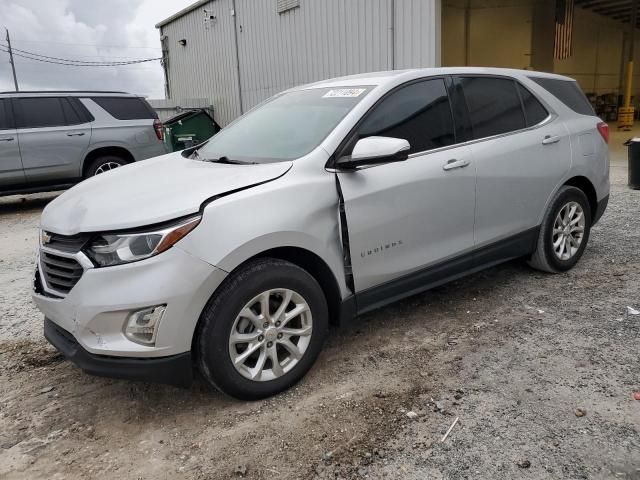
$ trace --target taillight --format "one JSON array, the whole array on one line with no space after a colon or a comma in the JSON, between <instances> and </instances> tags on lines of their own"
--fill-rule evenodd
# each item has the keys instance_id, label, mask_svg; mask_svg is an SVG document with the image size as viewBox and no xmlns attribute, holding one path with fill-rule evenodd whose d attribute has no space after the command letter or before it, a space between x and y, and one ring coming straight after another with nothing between
<instances>
[{"instance_id":1,"label":"taillight","mask_svg":"<svg viewBox=\"0 0 640 480\"><path fill-rule=\"evenodd\" d=\"M606 143L608 144L609 138L609 127L607 123L603 122L599 122L597 125L597 129L600 134L605 142Z\"/></svg>"},{"instance_id":2,"label":"taillight","mask_svg":"<svg viewBox=\"0 0 640 480\"><path fill-rule=\"evenodd\" d=\"M153 123L153 127L155 132L158 139L158 140L162 141L163 139L163 128L162 124L159 119L155 119Z\"/></svg>"}]
</instances>

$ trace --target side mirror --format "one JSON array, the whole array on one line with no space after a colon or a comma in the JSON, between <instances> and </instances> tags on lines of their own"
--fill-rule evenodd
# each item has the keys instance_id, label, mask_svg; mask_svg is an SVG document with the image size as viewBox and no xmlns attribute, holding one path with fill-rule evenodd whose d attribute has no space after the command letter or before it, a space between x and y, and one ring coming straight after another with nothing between
<instances>
[{"instance_id":1,"label":"side mirror","mask_svg":"<svg viewBox=\"0 0 640 480\"><path fill-rule=\"evenodd\" d=\"M407 160L410 147L408 140L389 137L375 136L371 136L359 140L354 147L351 156L342 157L337 161L336 166L347 169L363 166L369 166L402 161Z\"/></svg>"}]
</instances>

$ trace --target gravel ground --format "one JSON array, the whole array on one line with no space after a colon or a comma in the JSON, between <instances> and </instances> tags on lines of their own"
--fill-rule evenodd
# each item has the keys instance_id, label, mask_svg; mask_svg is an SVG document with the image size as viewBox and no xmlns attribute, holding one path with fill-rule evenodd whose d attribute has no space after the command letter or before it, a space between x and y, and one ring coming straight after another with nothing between
<instances>
[{"instance_id":1,"label":"gravel ground","mask_svg":"<svg viewBox=\"0 0 640 480\"><path fill-rule=\"evenodd\" d=\"M592 232L589 247L578 266L564 275L548 275L533 271L520 261L511 262L363 316L350 326L333 331L316 366L295 389L260 402L239 402L210 391L199 382L189 390L90 377L62 359L42 338L40 317L29 298L36 227L41 209L55 194L0 199L0 394L0 479L110 479L343 478L437 479L496 478L640 479L640 401L633 400L633 392L640 391L639 357L640 317L625 314L627 305L640 309L640 221L640 192L627 189L621 142L628 134L612 134L612 194L608 212ZM440 439L458 417L446 441Z\"/></svg>"}]
</instances>

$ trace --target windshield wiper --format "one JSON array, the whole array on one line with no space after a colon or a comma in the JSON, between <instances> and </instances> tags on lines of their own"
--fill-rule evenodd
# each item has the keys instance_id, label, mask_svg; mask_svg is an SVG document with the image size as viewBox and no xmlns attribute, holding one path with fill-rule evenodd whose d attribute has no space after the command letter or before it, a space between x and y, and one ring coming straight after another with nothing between
<instances>
[{"instance_id":1,"label":"windshield wiper","mask_svg":"<svg viewBox=\"0 0 640 480\"><path fill-rule=\"evenodd\" d=\"M244 161L231 159L225 156L222 156L217 159L205 159L206 161L215 162L213 163L232 164L249 164L253 165L257 164L256 162Z\"/></svg>"}]
</instances>

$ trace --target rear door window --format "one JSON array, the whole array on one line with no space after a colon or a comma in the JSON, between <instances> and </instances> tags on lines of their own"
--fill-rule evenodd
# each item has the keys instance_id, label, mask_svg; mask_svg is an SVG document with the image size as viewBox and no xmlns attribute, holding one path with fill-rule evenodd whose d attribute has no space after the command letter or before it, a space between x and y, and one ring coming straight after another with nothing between
<instances>
[{"instance_id":1,"label":"rear door window","mask_svg":"<svg viewBox=\"0 0 640 480\"><path fill-rule=\"evenodd\" d=\"M522 101L525 113L527 126L533 126L538 124L548 117L549 114L546 109L530 91L518 83L518 90L522 99Z\"/></svg>"},{"instance_id":2,"label":"rear door window","mask_svg":"<svg viewBox=\"0 0 640 480\"><path fill-rule=\"evenodd\" d=\"M532 77L528 77L532 80L545 89L572 110L577 113L585 115L594 116L595 112L585 95L575 81L550 78Z\"/></svg>"},{"instance_id":3,"label":"rear door window","mask_svg":"<svg viewBox=\"0 0 640 480\"><path fill-rule=\"evenodd\" d=\"M73 110L74 110L79 117L83 123L89 122L93 122L95 119L86 107L80 100L79 98L75 97L66 97Z\"/></svg>"},{"instance_id":4,"label":"rear door window","mask_svg":"<svg viewBox=\"0 0 640 480\"><path fill-rule=\"evenodd\" d=\"M91 97L91 99L115 118L121 120L155 119L159 117L153 109L144 99L136 97L104 97Z\"/></svg>"},{"instance_id":5,"label":"rear door window","mask_svg":"<svg viewBox=\"0 0 640 480\"><path fill-rule=\"evenodd\" d=\"M462 86L472 126L474 139L483 138L501 134L525 128L526 124L524 114L516 86L515 81L507 78L485 77L461 77L460 82Z\"/></svg>"},{"instance_id":6,"label":"rear door window","mask_svg":"<svg viewBox=\"0 0 640 480\"><path fill-rule=\"evenodd\" d=\"M61 101L66 123L68 125L75 125L85 123L85 119L84 121L79 114L72 106L68 98L62 98Z\"/></svg>"},{"instance_id":7,"label":"rear door window","mask_svg":"<svg viewBox=\"0 0 640 480\"><path fill-rule=\"evenodd\" d=\"M65 126L66 122L61 99L57 97L19 97L14 99L13 102L16 114L16 123L17 128L33 128L48 127Z\"/></svg>"},{"instance_id":8,"label":"rear door window","mask_svg":"<svg viewBox=\"0 0 640 480\"><path fill-rule=\"evenodd\" d=\"M412 83L393 92L381 101L367 116L358 128L356 138L351 142L349 154L358 139L373 136L383 136L406 139L410 145L410 153L419 152L454 144L455 138L453 120L449 101L443 78L439 78Z\"/></svg>"},{"instance_id":9,"label":"rear door window","mask_svg":"<svg viewBox=\"0 0 640 480\"><path fill-rule=\"evenodd\" d=\"M8 99L0 99L0 130L12 129L14 128L10 102Z\"/></svg>"}]
</instances>

